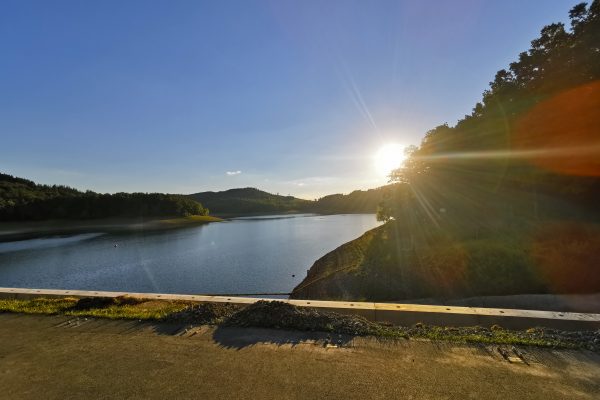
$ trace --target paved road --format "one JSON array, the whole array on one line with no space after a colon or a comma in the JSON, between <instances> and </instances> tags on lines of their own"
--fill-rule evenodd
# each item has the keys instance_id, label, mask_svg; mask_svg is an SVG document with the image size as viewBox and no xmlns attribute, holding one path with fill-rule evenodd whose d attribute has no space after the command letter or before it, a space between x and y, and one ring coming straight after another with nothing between
<instances>
[{"instance_id":1,"label":"paved road","mask_svg":"<svg viewBox=\"0 0 600 400\"><path fill-rule=\"evenodd\" d=\"M326 347L323 342L325 335L254 329L217 329L201 327L184 330L181 326L120 321L0 314L0 398L13 399L114 399L131 398L262 399L600 399L600 355L588 352L544 350L523 348L522 360L506 346L500 347L509 359L503 357L496 346L467 346L419 341L382 342L372 339L341 338L341 347Z\"/></svg>"}]
</instances>

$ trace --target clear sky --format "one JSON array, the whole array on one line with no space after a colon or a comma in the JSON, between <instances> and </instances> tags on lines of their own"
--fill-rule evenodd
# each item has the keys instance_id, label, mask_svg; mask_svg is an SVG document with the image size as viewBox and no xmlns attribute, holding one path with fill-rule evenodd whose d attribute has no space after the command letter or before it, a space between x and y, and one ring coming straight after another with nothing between
<instances>
[{"instance_id":1,"label":"clear sky","mask_svg":"<svg viewBox=\"0 0 600 400\"><path fill-rule=\"evenodd\" d=\"M497 70L508 66L547 23L567 21L569 8L580 1L555 0L529 1L518 0L490 1L459 0L369 1L332 0L214 1L119 1L3 0L0 4L0 171L50 184L61 184L104 192L129 191L153 191L183 193L251 186L276 193L312 198L327 194L376 187L386 182L373 166L373 154L385 143L418 144L426 131L445 122L452 124L471 111Z\"/></svg>"}]
</instances>

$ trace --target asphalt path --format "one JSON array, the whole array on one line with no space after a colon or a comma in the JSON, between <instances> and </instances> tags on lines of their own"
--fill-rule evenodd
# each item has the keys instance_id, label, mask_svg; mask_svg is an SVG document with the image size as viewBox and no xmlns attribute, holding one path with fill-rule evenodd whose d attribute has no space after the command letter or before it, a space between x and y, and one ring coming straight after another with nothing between
<instances>
[{"instance_id":1,"label":"asphalt path","mask_svg":"<svg viewBox=\"0 0 600 400\"><path fill-rule=\"evenodd\" d=\"M264 399L600 399L600 354L581 351L486 345L464 345L439 342L404 340L397 341L331 336L326 334L293 332L247 328L221 328L93 319L5 314L0 313L0 398L9 399Z\"/></svg>"}]
</instances>

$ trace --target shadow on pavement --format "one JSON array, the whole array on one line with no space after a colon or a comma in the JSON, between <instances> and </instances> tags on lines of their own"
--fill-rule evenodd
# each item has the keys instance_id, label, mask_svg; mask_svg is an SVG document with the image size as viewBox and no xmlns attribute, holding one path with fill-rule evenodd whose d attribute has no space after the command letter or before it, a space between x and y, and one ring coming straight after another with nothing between
<instances>
[{"instance_id":1,"label":"shadow on pavement","mask_svg":"<svg viewBox=\"0 0 600 400\"><path fill-rule=\"evenodd\" d=\"M153 322L152 325L152 331L159 335L165 335L172 336L180 334L183 331L190 326L189 324L173 322L174 323L168 322Z\"/></svg>"},{"instance_id":2,"label":"shadow on pavement","mask_svg":"<svg viewBox=\"0 0 600 400\"><path fill-rule=\"evenodd\" d=\"M228 327L218 326L213 333L213 340L224 348L235 349L239 350L257 344L273 344L278 346L287 345L294 346L305 343L316 343L324 347L328 347L337 346L342 347L347 346L353 341L353 336L322 332L292 331L260 328L244 327Z\"/></svg>"}]
</instances>

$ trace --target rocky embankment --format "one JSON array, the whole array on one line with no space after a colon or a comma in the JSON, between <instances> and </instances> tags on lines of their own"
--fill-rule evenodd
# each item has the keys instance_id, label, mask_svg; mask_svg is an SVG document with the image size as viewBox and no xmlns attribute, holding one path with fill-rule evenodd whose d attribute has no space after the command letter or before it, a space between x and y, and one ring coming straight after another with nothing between
<instances>
[{"instance_id":1,"label":"rocky embankment","mask_svg":"<svg viewBox=\"0 0 600 400\"><path fill-rule=\"evenodd\" d=\"M356 239L346 243L317 260L311 267L306 277L293 291L290 298L295 299L352 299L356 300L363 278L360 272L373 239L381 232L382 226L369 231Z\"/></svg>"}]
</instances>

